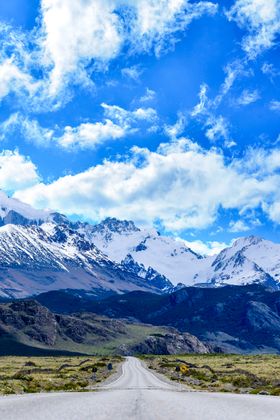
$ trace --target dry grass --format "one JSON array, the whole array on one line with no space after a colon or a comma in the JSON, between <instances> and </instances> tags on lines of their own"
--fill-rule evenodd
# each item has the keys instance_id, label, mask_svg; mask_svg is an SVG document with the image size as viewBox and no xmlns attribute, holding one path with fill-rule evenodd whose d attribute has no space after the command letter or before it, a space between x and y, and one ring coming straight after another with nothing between
<instances>
[{"instance_id":1,"label":"dry grass","mask_svg":"<svg viewBox=\"0 0 280 420\"><path fill-rule=\"evenodd\" d=\"M157 356L153 357L147 356L142 356L149 367L167 376L172 380L181 382L196 390L204 390L215 392L226 392L260 394L280 396L280 356L274 355L260 355L254 356L232 355L186 355L182 356ZM186 373L181 373L179 370L182 365L186 365L188 368Z\"/></svg>"},{"instance_id":2,"label":"dry grass","mask_svg":"<svg viewBox=\"0 0 280 420\"><path fill-rule=\"evenodd\" d=\"M122 357L93 357L34 357L30 358L24 357L0 357L0 394L4 395L11 394L62 391L88 391L98 383L106 379L110 374L114 373L118 365L122 361ZM111 362L113 370L108 370L108 366Z\"/></svg>"}]
</instances>

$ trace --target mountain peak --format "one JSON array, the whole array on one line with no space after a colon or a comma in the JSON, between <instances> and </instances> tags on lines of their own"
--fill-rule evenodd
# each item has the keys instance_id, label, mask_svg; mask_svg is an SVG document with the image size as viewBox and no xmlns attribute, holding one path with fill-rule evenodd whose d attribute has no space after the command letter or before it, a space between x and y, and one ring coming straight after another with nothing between
<instances>
[{"instance_id":1,"label":"mountain peak","mask_svg":"<svg viewBox=\"0 0 280 420\"><path fill-rule=\"evenodd\" d=\"M120 234L124 233L139 232L140 230L134 223L133 221L120 220L116 218L111 218L109 217L97 225L92 229L96 232L103 232L108 231L112 233L120 233Z\"/></svg>"},{"instance_id":2,"label":"mountain peak","mask_svg":"<svg viewBox=\"0 0 280 420\"><path fill-rule=\"evenodd\" d=\"M233 243L233 247L243 248L244 247L255 245L256 245L264 240L261 237L252 235L251 236L239 238Z\"/></svg>"}]
</instances>

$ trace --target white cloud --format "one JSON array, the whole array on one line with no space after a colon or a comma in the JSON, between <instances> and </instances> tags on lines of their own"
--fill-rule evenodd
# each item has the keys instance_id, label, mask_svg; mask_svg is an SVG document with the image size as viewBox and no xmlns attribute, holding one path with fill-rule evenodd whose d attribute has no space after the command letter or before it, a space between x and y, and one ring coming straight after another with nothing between
<instances>
[{"instance_id":1,"label":"white cloud","mask_svg":"<svg viewBox=\"0 0 280 420\"><path fill-rule=\"evenodd\" d=\"M225 140L225 143L228 144L232 141L230 138L228 123L224 117L220 115L216 117L217 97L213 101L209 99L207 95L208 87L206 84L202 84L200 88L199 97L199 102L193 109L190 116L202 122L206 130L205 134L208 139L213 142L221 139Z\"/></svg>"},{"instance_id":2,"label":"white cloud","mask_svg":"<svg viewBox=\"0 0 280 420\"><path fill-rule=\"evenodd\" d=\"M242 75L246 74L245 70L244 69L244 65L238 60L236 60L226 66L224 70L225 72L225 79L221 87L220 96L219 94L215 102L220 102L226 94L230 91L234 84L234 83L239 76Z\"/></svg>"},{"instance_id":3,"label":"white cloud","mask_svg":"<svg viewBox=\"0 0 280 420\"><path fill-rule=\"evenodd\" d=\"M50 71L50 80L49 93L54 97L75 74L75 82L90 83L85 67L92 59L97 66L105 66L121 52L123 45L128 45L131 51L135 50L146 51L154 49L157 55L171 43L173 34L185 29L193 19L199 18L204 14L214 14L217 10L217 5L207 1L194 4L190 3L186 0L130 0L77 0L73 2L66 0L42 0L41 6L42 22L41 34L38 40L43 54L43 62ZM136 69L123 69L124 74L135 79L139 76Z\"/></svg>"},{"instance_id":4,"label":"white cloud","mask_svg":"<svg viewBox=\"0 0 280 420\"><path fill-rule=\"evenodd\" d=\"M278 198L278 201L276 201L270 205L266 205L265 203L264 207L268 214L271 220L277 224L280 224L280 198Z\"/></svg>"},{"instance_id":5,"label":"white cloud","mask_svg":"<svg viewBox=\"0 0 280 420\"><path fill-rule=\"evenodd\" d=\"M97 71L106 71L111 61L124 51L131 56L135 53L145 53L153 50L157 55L171 47L175 41L174 37L179 32L183 32L192 20L200 17L205 14L214 14L217 9L216 5L207 1L193 4L186 0L118 0L41 0L40 16L37 27L32 31L20 31L0 22L1 45L0 50L0 100L11 92L24 95L30 100L25 105L32 106L35 110L48 109L56 109L71 98L71 90L65 87L81 84L89 89L94 87L92 74ZM138 65L122 69L122 74L137 81L142 71ZM38 73L40 77L36 78Z\"/></svg>"},{"instance_id":6,"label":"white cloud","mask_svg":"<svg viewBox=\"0 0 280 420\"><path fill-rule=\"evenodd\" d=\"M41 146L59 146L67 150L82 149L94 149L98 146L110 141L120 139L141 129L142 125L149 130L154 129L158 120L157 112L152 108L139 108L133 111L129 111L118 106L105 104L103 102L102 106L105 118L101 121L93 122L85 122L75 127L67 126L61 129L57 126L53 129L42 127L37 120L33 120L18 113L11 115L7 120L0 124L0 140L4 140L16 133L20 133L28 141Z\"/></svg>"},{"instance_id":7,"label":"white cloud","mask_svg":"<svg viewBox=\"0 0 280 420\"><path fill-rule=\"evenodd\" d=\"M145 102L149 102L154 100L156 97L156 92L148 88L146 89L146 93L141 97L139 101L143 103Z\"/></svg>"},{"instance_id":8,"label":"white cloud","mask_svg":"<svg viewBox=\"0 0 280 420\"><path fill-rule=\"evenodd\" d=\"M280 149L276 148L271 150L268 149L266 150L262 148L251 148L247 150L244 156L244 159L235 161L235 167L238 167L238 170L245 170L250 176L259 178L267 175L271 176L273 173L277 173L280 168Z\"/></svg>"},{"instance_id":9,"label":"white cloud","mask_svg":"<svg viewBox=\"0 0 280 420\"><path fill-rule=\"evenodd\" d=\"M185 30L192 20L200 17L204 14L215 14L217 11L217 5L207 1L200 1L196 3L191 3L187 0L160 0L156 1L152 0L129 0L126 2L136 10L136 15L132 25L132 35L133 39L132 43L137 49L149 51L153 47L157 56L167 47L166 41L170 44L174 40L173 36L176 32Z\"/></svg>"},{"instance_id":10,"label":"white cloud","mask_svg":"<svg viewBox=\"0 0 280 420\"><path fill-rule=\"evenodd\" d=\"M237 99L236 104L242 106L246 106L250 104L255 102L260 99L260 95L258 91L259 90L248 91L250 90L245 89L241 94L241 96Z\"/></svg>"},{"instance_id":11,"label":"white cloud","mask_svg":"<svg viewBox=\"0 0 280 420\"><path fill-rule=\"evenodd\" d=\"M30 95L34 94L37 89L38 85L32 80L31 76L27 74L20 70L18 66L14 63L12 59L7 59L0 64L0 100L7 96L11 92L16 92L25 91Z\"/></svg>"},{"instance_id":12,"label":"white cloud","mask_svg":"<svg viewBox=\"0 0 280 420\"><path fill-rule=\"evenodd\" d=\"M242 45L244 50L252 60L265 50L271 48L276 42L277 37L280 32L280 5L279 0L236 0L235 4L232 7L227 13L228 19L234 21L242 28L246 29L249 34L243 38Z\"/></svg>"},{"instance_id":13,"label":"white cloud","mask_svg":"<svg viewBox=\"0 0 280 420\"><path fill-rule=\"evenodd\" d=\"M234 221L230 222L229 229L229 231L234 233L241 232L245 232L250 230L251 228L242 220L237 220L239 221Z\"/></svg>"},{"instance_id":14,"label":"white cloud","mask_svg":"<svg viewBox=\"0 0 280 420\"><path fill-rule=\"evenodd\" d=\"M1 39L0 52L0 101L12 92L20 96L21 101L23 101L23 96L34 97L41 85L42 84L34 79L31 74L31 67L32 55L28 50L27 43L28 45L28 38L26 34L16 30L10 26L0 21L0 35Z\"/></svg>"},{"instance_id":15,"label":"white cloud","mask_svg":"<svg viewBox=\"0 0 280 420\"><path fill-rule=\"evenodd\" d=\"M61 137L56 139L57 143L62 147L66 149L78 148L83 149L93 149L97 146L111 140L116 140L122 138L126 135L126 128L115 124L110 120L106 119L105 122L89 123L84 123L74 128L70 126L65 127L64 133Z\"/></svg>"},{"instance_id":16,"label":"white cloud","mask_svg":"<svg viewBox=\"0 0 280 420\"><path fill-rule=\"evenodd\" d=\"M193 118L201 114L207 113L208 111L208 107L209 101L207 95L208 87L206 84L202 84L200 88L199 97L199 102L194 108L191 114Z\"/></svg>"},{"instance_id":17,"label":"white cloud","mask_svg":"<svg viewBox=\"0 0 280 420\"><path fill-rule=\"evenodd\" d=\"M100 105L103 107L105 116L117 122L124 127L130 127L133 122L138 121L145 121L149 123L153 123L157 122L158 118L157 113L155 109L150 107L146 108L141 107L133 111L129 111L119 106L113 105L109 105L104 103Z\"/></svg>"},{"instance_id":18,"label":"white cloud","mask_svg":"<svg viewBox=\"0 0 280 420\"><path fill-rule=\"evenodd\" d=\"M178 113L178 118L175 124L173 125L165 125L164 130L168 137L170 137L171 140L176 140L183 132L186 126L186 119L185 115L181 112Z\"/></svg>"},{"instance_id":19,"label":"white cloud","mask_svg":"<svg viewBox=\"0 0 280 420\"><path fill-rule=\"evenodd\" d=\"M143 71L139 66L135 65L130 67L124 68L121 71L121 72L124 77L127 77L135 81L139 81L141 75Z\"/></svg>"},{"instance_id":20,"label":"white cloud","mask_svg":"<svg viewBox=\"0 0 280 420\"><path fill-rule=\"evenodd\" d=\"M37 120L32 120L18 113L14 113L10 117L0 125L0 139L4 140L15 133L21 133L24 138L29 142L42 146L49 146L54 136L54 130L42 127Z\"/></svg>"},{"instance_id":21,"label":"white cloud","mask_svg":"<svg viewBox=\"0 0 280 420\"><path fill-rule=\"evenodd\" d=\"M92 59L97 60L104 63L116 57L119 52L122 45L122 35L118 17L114 10L114 2L107 0L91 0L85 1L81 0L70 2L67 0L42 0L41 5L43 25L41 39L40 39L44 54L43 59L44 64L51 69L50 84L50 95L56 95L70 76L74 74L78 81L86 80L85 66Z\"/></svg>"},{"instance_id":22,"label":"white cloud","mask_svg":"<svg viewBox=\"0 0 280 420\"><path fill-rule=\"evenodd\" d=\"M270 109L273 111L279 112L280 110L280 101L276 100L274 100L270 102Z\"/></svg>"},{"instance_id":23,"label":"white cloud","mask_svg":"<svg viewBox=\"0 0 280 420\"><path fill-rule=\"evenodd\" d=\"M195 252L201 255L206 256L214 256L218 254L224 249L230 246L231 246L234 241L234 240L229 243L229 244L223 242L213 241L204 242L200 240L190 241L184 240L180 238L178 238L179 241L183 241L186 245L186 246L190 248Z\"/></svg>"},{"instance_id":24,"label":"white cloud","mask_svg":"<svg viewBox=\"0 0 280 420\"><path fill-rule=\"evenodd\" d=\"M0 153L0 189L10 192L11 191L19 190L30 187L39 182L39 177L37 171L37 167L32 163L30 159L24 156L20 155L18 151L5 150Z\"/></svg>"},{"instance_id":25,"label":"white cloud","mask_svg":"<svg viewBox=\"0 0 280 420\"><path fill-rule=\"evenodd\" d=\"M208 96L208 85L204 83L200 86L199 97L199 102L194 107L190 113L190 116L202 123L205 129L205 134L208 139L213 142L223 139L225 148L230 148L236 145L236 142L231 138L229 121L226 118L218 113L218 109L229 92L232 88L237 78L242 75L247 77L250 72L244 70L244 66L238 59L225 67L225 77L224 81L220 87L217 95L212 100ZM250 92L248 91L244 91L240 99L243 105L248 104L253 101L257 100L257 91Z\"/></svg>"},{"instance_id":26,"label":"white cloud","mask_svg":"<svg viewBox=\"0 0 280 420\"><path fill-rule=\"evenodd\" d=\"M262 65L261 69L263 73L263 74L267 75L271 77L271 79L280 75L280 72L276 69L272 63L268 63L266 62Z\"/></svg>"},{"instance_id":27,"label":"white cloud","mask_svg":"<svg viewBox=\"0 0 280 420\"><path fill-rule=\"evenodd\" d=\"M207 119L206 124L205 124L208 128L205 133L207 138L211 141L215 141L222 138L226 140L227 142L229 139L229 133L228 124L225 118L221 116L216 117L212 116L211 116Z\"/></svg>"},{"instance_id":28,"label":"white cloud","mask_svg":"<svg viewBox=\"0 0 280 420\"><path fill-rule=\"evenodd\" d=\"M91 219L100 220L107 216L133 219L140 223L151 224L159 219L166 229L174 232L190 228L200 229L208 227L217 219L220 209L237 209L240 213L261 207L275 221L277 212L272 205L280 200L279 186L280 176L277 171L279 164L275 161L274 170L259 172L257 168L250 170L250 164L246 165L245 158L226 163L224 156L216 150L205 151L188 140L181 139L176 142L162 145L155 153L147 149L133 148L131 158L124 161L106 161L79 174L62 177L50 184L41 183L33 187L16 193L17 197L39 208L52 208L68 214L79 214ZM268 154L263 158L268 160L267 165L271 161Z\"/></svg>"}]
</instances>

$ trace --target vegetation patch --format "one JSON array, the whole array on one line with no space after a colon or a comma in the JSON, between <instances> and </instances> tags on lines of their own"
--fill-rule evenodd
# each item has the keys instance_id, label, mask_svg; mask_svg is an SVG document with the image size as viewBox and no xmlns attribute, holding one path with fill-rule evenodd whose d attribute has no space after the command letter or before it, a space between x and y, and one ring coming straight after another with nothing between
<instances>
[{"instance_id":1,"label":"vegetation patch","mask_svg":"<svg viewBox=\"0 0 280 420\"><path fill-rule=\"evenodd\" d=\"M254 356L217 354L206 355L195 355L189 354L180 356L141 356L149 368L165 375L173 381L177 381L193 389L197 390L215 392L227 392L257 394L280 396L280 356L276 355L258 355Z\"/></svg>"},{"instance_id":2,"label":"vegetation patch","mask_svg":"<svg viewBox=\"0 0 280 420\"><path fill-rule=\"evenodd\" d=\"M30 393L68 391L88 391L95 387L97 383L102 382L115 372L118 366L123 361L122 357L112 356L107 358L95 357L34 357L30 358L24 357L0 357L0 395Z\"/></svg>"}]
</instances>

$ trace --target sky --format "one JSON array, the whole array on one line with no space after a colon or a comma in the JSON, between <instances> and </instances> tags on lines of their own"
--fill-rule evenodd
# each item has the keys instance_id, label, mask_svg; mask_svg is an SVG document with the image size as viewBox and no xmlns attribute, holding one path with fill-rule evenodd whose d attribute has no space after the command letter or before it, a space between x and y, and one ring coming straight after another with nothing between
<instances>
[{"instance_id":1,"label":"sky","mask_svg":"<svg viewBox=\"0 0 280 420\"><path fill-rule=\"evenodd\" d=\"M279 242L280 206L280 0L223 0L217 1L153 0L10 0L0 3L0 188L8 194L37 208L53 209L73 218L96 223L107 217L134 220L140 227L155 226L161 233L184 239L194 250L207 254L215 253L240 236L257 235Z\"/></svg>"}]
</instances>

